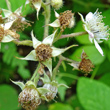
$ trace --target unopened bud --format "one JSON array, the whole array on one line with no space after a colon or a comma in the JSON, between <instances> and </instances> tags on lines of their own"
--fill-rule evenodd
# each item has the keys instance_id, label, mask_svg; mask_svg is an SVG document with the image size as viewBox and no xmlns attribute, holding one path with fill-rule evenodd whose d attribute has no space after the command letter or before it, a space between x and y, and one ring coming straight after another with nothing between
<instances>
[{"instance_id":1,"label":"unopened bud","mask_svg":"<svg viewBox=\"0 0 110 110\"><path fill-rule=\"evenodd\" d=\"M51 6L56 9L58 9L62 7L63 5L63 0L51 0Z\"/></svg>"},{"instance_id":2,"label":"unopened bud","mask_svg":"<svg viewBox=\"0 0 110 110\"><path fill-rule=\"evenodd\" d=\"M49 84L44 84L43 88L45 88L51 91L52 92L47 92L45 95L46 97L49 101L55 98L56 95L58 90L56 86Z\"/></svg>"},{"instance_id":3,"label":"unopened bud","mask_svg":"<svg viewBox=\"0 0 110 110\"><path fill-rule=\"evenodd\" d=\"M38 93L36 88L28 87L26 87L19 95L19 96L18 100L22 107L27 110L35 110L37 106L41 103L41 100Z\"/></svg>"}]
</instances>

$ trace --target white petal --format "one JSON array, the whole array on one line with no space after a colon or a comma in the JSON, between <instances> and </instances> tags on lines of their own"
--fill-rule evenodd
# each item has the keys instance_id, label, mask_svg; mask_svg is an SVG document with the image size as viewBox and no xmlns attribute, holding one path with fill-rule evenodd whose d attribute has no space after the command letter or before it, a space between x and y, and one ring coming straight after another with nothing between
<instances>
[{"instance_id":1,"label":"white petal","mask_svg":"<svg viewBox=\"0 0 110 110\"><path fill-rule=\"evenodd\" d=\"M54 32L54 33L44 39L42 43L45 44L49 44L51 46L53 42L55 34L56 34L57 30Z\"/></svg>"},{"instance_id":2,"label":"white petal","mask_svg":"<svg viewBox=\"0 0 110 110\"><path fill-rule=\"evenodd\" d=\"M52 75L52 59L51 58L47 60L43 62L42 62L49 70L51 77Z\"/></svg>"},{"instance_id":3,"label":"white petal","mask_svg":"<svg viewBox=\"0 0 110 110\"><path fill-rule=\"evenodd\" d=\"M101 54L103 56L104 56L103 53L103 51L100 46L94 38L94 40L95 46Z\"/></svg>"},{"instance_id":4,"label":"white petal","mask_svg":"<svg viewBox=\"0 0 110 110\"><path fill-rule=\"evenodd\" d=\"M41 43L41 41L37 40L34 36L33 31L31 31L31 33L33 44L34 49L38 48L36 47L39 46Z\"/></svg>"},{"instance_id":5,"label":"white petal","mask_svg":"<svg viewBox=\"0 0 110 110\"><path fill-rule=\"evenodd\" d=\"M55 15L55 17L58 18L60 16L54 9Z\"/></svg>"},{"instance_id":6,"label":"white petal","mask_svg":"<svg viewBox=\"0 0 110 110\"><path fill-rule=\"evenodd\" d=\"M12 13L11 11L4 9L2 9L3 13L4 13L5 17L9 17Z\"/></svg>"},{"instance_id":7,"label":"white petal","mask_svg":"<svg viewBox=\"0 0 110 110\"><path fill-rule=\"evenodd\" d=\"M53 57L55 57L61 54L67 50L75 46L79 46L77 45L72 45L66 48L62 49L61 49L53 47L50 47L53 49L52 54Z\"/></svg>"},{"instance_id":8,"label":"white petal","mask_svg":"<svg viewBox=\"0 0 110 110\"><path fill-rule=\"evenodd\" d=\"M29 0L26 0L25 5L28 4L29 4Z\"/></svg>"},{"instance_id":9,"label":"white petal","mask_svg":"<svg viewBox=\"0 0 110 110\"><path fill-rule=\"evenodd\" d=\"M3 26L5 31L6 30L10 28L15 20L8 22L4 24L2 24L2 28Z\"/></svg>"},{"instance_id":10,"label":"white petal","mask_svg":"<svg viewBox=\"0 0 110 110\"><path fill-rule=\"evenodd\" d=\"M18 14L19 15L20 15L22 10L22 6L20 7L16 10L15 11L14 13Z\"/></svg>"},{"instance_id":11,"label":"white petal","mask_svg":"<svg viewBox=\"0 0 110 110\"><path fill-rule=\"evenodd\" d=\"M14 40L14 38L9 35L5 36L4 36L1 42L10 42Z\"/></svg>"},{"instance_id":12,"label":"white petal","mask_svg":"<svg viewBox=\"0 0 110 110\"><path fill-rule=\"evenodd\" d=\"M88 23L91 19L94 19L94 14L91 12L90 12L86 15L85 19Z\"/></svg>"},{"instance_id":13,"label":"white petal","mask_svg":"<svg viewBox=\"0 0 110 110\"><path fill-rule=\"evenodd\" d=\"M57 19L52 23L48 24L49 26L54 27L60 27L60 24L59 19Z\"/></svg>"},{"instance_id":14,"label":"white petal","mask_svg":"<svg viewBox=\"0 0 110 110\"><path fill-rule=\"evenodd\" d=\"M86 25L84 23L84 27L86 31L87 31L89 35L89 39L91 43L93 42L94 34L90 31L88 30Z\"/></svg>"},{"instance_id":15,"label":"white petal","mask_svg":"<svg viewBox=\"0 0 110 110\"><path fill-rule=\"evenodd\" d=\"M80 15L82 21L85 23L85 21L82 14L81 13L77 13Z\"/></svg>"},{"instance_id":16,"label":"white petal","mask_svg":"<svg viewBox=\"0 0 110 110\"><path fill-rule=\"evenodd\" d=\"M35 50L33 50L25 57L23 58L15 57L22 60L24 60L37 61L39 60L36 58L36 54Z\"/></svg>"},{"instance_id":17,"label":"white petal","mask_svg":"<svg viewBox=\"0 0 110 110\"><path fill-rule=\"evenodd\" d=\"M39 1L33 2L33 4L34 6L37 11L37 19L38 17L41 6L41 4L42 0L37 0Z\"/></svg>"}]
</instances>

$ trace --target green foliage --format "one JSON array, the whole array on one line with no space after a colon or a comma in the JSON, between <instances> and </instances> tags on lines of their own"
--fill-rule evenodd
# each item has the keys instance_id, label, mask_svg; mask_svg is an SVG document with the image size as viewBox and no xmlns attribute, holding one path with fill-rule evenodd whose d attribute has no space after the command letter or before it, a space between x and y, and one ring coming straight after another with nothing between
<instances>
[{"instance_id":1,"label":"green foliage","mask_svg":"<svg viewBox=\"0 0 110 110\"><path fill-rule=\"evenodd\" d=\"M18 96L17 92L13 87L9 85L3 84L4 85L0 85L0 110L19 110L20 108L19 106L18 108L18 103L17 99L18 101Z\"/></svg>"},{"instance_id":2,"label":"green foliage","mask_svg":"<svg viewBox=\"0 0 110 110\"><path fill-rule=\"evenodd\" d=\"M110 99L110 88L104 84L94 80L86 78L80 78L78 81L77 90L77 94L80 102L84 108L86 110L109 110L110 108L110 103L109 105Z\"/></svg>"},{"instance_id":3,"label":"green foliage","mask_svg":"<svg viewBox=\"0 0 110 110\"><path fill-rule=\"evenodd\" d=\"M62 110L60 109L65 110L73 110L73 109L70 105L66 104L58 103L54 103L56 104L53 104L49 106L49 110Z\"/></svg>"},{"instance_id":4,"label":"green foliage","mask_svg":"<svg viewBox=\"0 0 110 110\"><path fill-rule=\"evenodd\" d=\"M15 44L13 43L9 43L5 44L2 44L2 48L1 51L3 54L3 59L2 57L3 62L7 64L7 66L10 66L12 68L18 67L17 72L18 70L19 75L24 79L26 79L30 77L30 73L28 69L25 68L27 65L28 64L27 61L17 59L13 56L22 57L17 53L17 49Z\"/></svg>"}]
</instances>

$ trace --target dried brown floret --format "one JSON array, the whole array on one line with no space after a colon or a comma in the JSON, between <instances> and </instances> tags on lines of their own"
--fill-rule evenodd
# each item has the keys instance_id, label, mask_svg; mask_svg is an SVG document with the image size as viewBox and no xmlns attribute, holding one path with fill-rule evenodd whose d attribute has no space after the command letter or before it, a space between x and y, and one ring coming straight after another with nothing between
<instances>
[{"instance_id":1,"label":"dried brown floret","mask_svg":"<svg viewBox=\"0 0 110 110\"><path fill-rule=\"evenodd\" d=\"M0 43L2 40L4 35L4 31L3 27L0 26Z\"/></svg>"},{"instance_id":2,"label":"dried brown floret","mask_svg":"<svg viewBox=\"0 0 110 110\"><path fill-rule=\"evenodd\" d=\"M89 73L94 70L91 68L94 68L94 66L90 60L91 59L86 59L87 57L87 55L84 51L81 56L82 58L80 59L82 59L79 65L79 70L81 70L83 72L88 74Z\"/></svg>"},{"instance_id":3,"label":"dried brown floret","mask_svg":"<svg viewBox=\"0 0 110 110\"><path fill-rule=\"evenodd\" d=\"M35 50L37 55L36 57L40 60L38 61L46 61L44 60L48 59L52 57L52 50L50 46L48 45L43 44L39 45Z\"/></svg>"},{"instance_id":4,"label":"dried brown floret","mask_svg":"<svg viewBox=\"0 0 110 110\"><path fill-rule=\"evenodd\" d=\"M7 35L9 35L15 39L19 39L20 35L15 32L16 31L9 30L5 30L4 34Z\"/></svg>"},{"instance_id":5,"label":"dried brown floret","mask_svg":"<svg viewBox=\"0 0 110 110\"><path fill-rule=\"evenodd\" d=\"M61 12L59 17L60 25L62 27L60 27L63 32L65 28L68 27L74 14L75 13L73 13L69 10L66 11L62 13Z\"/></svg>"}]
</instances>

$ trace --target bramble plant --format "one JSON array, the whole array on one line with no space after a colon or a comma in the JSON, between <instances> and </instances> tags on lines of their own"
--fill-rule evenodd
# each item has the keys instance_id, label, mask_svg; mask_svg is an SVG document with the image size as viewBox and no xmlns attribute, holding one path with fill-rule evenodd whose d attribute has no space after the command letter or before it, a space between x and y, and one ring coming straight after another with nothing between
<instances>
[{"instance_id":1,"label":"bramble plant","mask_svg":"<svg viewBox=\"0 0 110 110\"><path fill-rule=\"evenodd\" d=\"M22 81L13 81L11 77L10 81L21 88L21 91L18 97L19 106L26 110L36 110L42 103L46 102L48 103L53 100L54 102L57 95L60 87L64 87L64 91L71 86L63 81L59 81L61 77L66 77L66 79L71 78L78 80L78 87L77 89L79 101L84 109L81 109L82 110L109 110L110 105L107 104L108 108L103 108L107 105L102 106L102 101L99 105L103 107L101 108L96 106L90 107L95 99L92 100L92 94L90 99L86 97L86 93L84 95L80 93L82 91L87 92L89 97L88 89L90 89L89 84L96 88L96 93L99 86L106 90L107 88L107 93L110 92L110 89L104 85L98 82L96 82L93 79L95 77L97 70L94 65L93 58L97 63L98 57L94 58L95 55L97 52L99 57L103 58L106 52L102 47L101 49L101 44L105 39L108 43L109 35L109 26L104 24L103 18L104 18L99 9L96 8L96 10L94 13L90 12L84 17L79 11L78 16L80 17L82 24L79 24L81 28L83 25L84 32L77 31L79 32L73 33L65 34L65 30L69 28L71 30L77 27L76 16L75 18L76 13L71 10L66 10L60 13L57 12L65 5L63 1L64 0L27 0L19 7L14 11L12 11L11 0L6 0L7 9L1 8L0 11L0 49L4 54L3 60L9 64L13 67L18 67L18 70L17 70L26 82ZM80 48L80 44L72 42L69 46L61 48L56 45L58 42L63 43L62 39L66 39L66 43L69 42L68 38L74 39L78 36L82 36L81 40L84 42L83 37L85 35L87 35L90 45L95 46L95 48L84 48L81 47L80 52L75 52L81 55L80 56L79 61L75 60L71 57L63 54L67 51L73 51L77 48ZM41 12L44 17L44 23L46 23L41 26L44 27L44 33L37 35L38 27L34 28L35 24L41 20L39 16ZM36 62L36 66L34 68L34 72L30 77L29 71L24 68L27 64L26 60L27 61L32 61ZM24 57L20 56L17 52L16 46L26 46L25 51L26 51L28 47L31 48L31 51L25 54ZM28 12L31 8L35 11L34 16L35 20L32 21L27 19ZM91 76L91 79L83 78L79 78L77 74L75 76L73 72L80 71L84 77ZM65 71L69 72L68 66L71 66L71 70L73 71L72 75L68 74L62 74L61 65ZM22 40L23 33L27 27L30 33L30 37L24 37ZM55 21L51 22L51 10L53 10L54 16L54 20ZM107 95L105 91L101 94L105 96L105 98L110 97L110 95ZM12 48L6 46L7 42L12 42L11 47ZM64 94L62 98L62 94L60 91L60 96L62 101L64 98ZM16 63L9 63L13 60L13 56ZM39 40L41 35L43 34L43 40ZM73 110L68 107L64 110ZM11 48L13 50L13 53L10 53ZM92 52L94 56L89 56ZM101 95L97 93L96 96L97 97ZM94 90L89 91L92 92L93 96ZM6 56L5 53L7 52L9 53ZM39 82L43 83L39 86ZM52 108L48 110L55 110ZM59 107L64 105L58 105ZM93 85L96 83L98 83L94 86ZM106 98L104 101L107 102ZM50 34L50 29L52 30ZM74 109L76 110L80 110L80 109ZM0 65L2 67L1 62ZM4 50L7 49L7 51ZM86 104L87 101L87 106Z\"/></svg>"}]
</instances>

